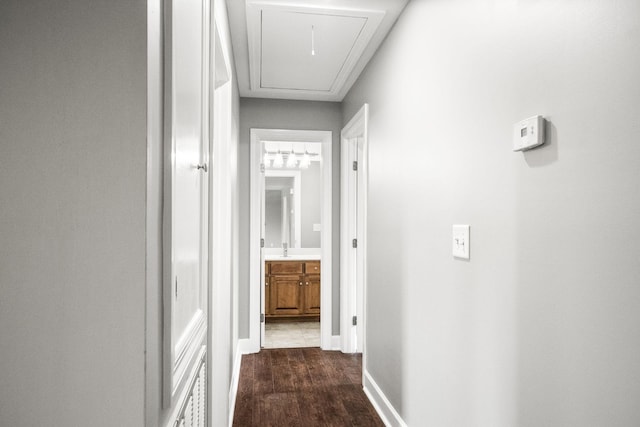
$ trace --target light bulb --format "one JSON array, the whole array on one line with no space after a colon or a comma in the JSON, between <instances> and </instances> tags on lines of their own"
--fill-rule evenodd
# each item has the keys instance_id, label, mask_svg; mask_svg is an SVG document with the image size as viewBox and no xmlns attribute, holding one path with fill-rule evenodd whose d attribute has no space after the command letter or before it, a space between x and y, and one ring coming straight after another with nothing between
<instances>
[{"instance_id":1,"label":"light bulb","mask_svg":"<svg viewBox=\"0 0 640 427\"><path fill-rule=\"evenodd\" d=\"M283 165L283 158L282 154L278 152L275 156L274 160L273 161L273 167L276 168L281 168Z\"/></svg>"},{"instance_id":2,"label":"light bulb","mask_svg":"<svg viewBox=\"0 0 640 427\"><path fill-rule=\"evenodd\" d=\"M293 168L295 167L297 163L297 158L296 156L293 152L289 154L286 165L288 169L289 168Z\"/></svg>"},{"instance_id":3,"label":"light bulb","mask_svg":"<svg viewBox=\"0 0 640 427\"><path fill-rule=\"evenodd\" d=\"M302 158L299 166L304 169L308 168L310 164L310 158L308 154L306 153L305 153Z\"/></svg>"}]
</instances>

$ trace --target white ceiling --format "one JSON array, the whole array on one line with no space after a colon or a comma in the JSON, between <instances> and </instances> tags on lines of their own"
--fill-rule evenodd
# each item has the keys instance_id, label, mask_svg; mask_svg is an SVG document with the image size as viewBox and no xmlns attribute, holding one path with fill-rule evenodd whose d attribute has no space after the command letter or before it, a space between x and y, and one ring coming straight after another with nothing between
<instances>
[{"instance_id":1,"label":"white ceiling","mask_svg":"<svg viewBox=\"0 0 640 427\"><path fill-rule=\"evenodd\" d=\"M244 97L341 101L381 43L406 4L408 0L227 0L231 33L240 94Z\"/></svg>"}]
</instances>

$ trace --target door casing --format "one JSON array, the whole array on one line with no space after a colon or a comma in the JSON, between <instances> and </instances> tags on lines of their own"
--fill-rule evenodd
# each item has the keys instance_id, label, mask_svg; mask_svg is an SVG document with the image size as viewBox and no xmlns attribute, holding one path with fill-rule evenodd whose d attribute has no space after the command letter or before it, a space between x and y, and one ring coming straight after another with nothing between
<instances>
[{"instance_id":1,"label":"door casing","mask_svg":"<svg viewBox=\"0 0 640 427\"><path fill-rule=\"evenodd\" d=\"M367 222L368 148L368 104L364 104L343 129L341 135L341 267L340 272L341 294L341 350L346 353L363 352L363 373L366 361L366 264L367 242L366 238ZM353 325L353 316L357 316L357 325ZM357 247L353 248L353 239L357 239ZM353 165L354 160L358 162L355 172Z\"/></svg>"}]
</instances>

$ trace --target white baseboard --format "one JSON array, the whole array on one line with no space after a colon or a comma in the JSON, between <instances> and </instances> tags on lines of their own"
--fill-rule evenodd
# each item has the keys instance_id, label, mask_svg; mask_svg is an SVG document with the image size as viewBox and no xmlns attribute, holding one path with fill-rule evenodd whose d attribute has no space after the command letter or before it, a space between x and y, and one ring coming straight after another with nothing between
<instances>
[{"instance_id":1,"label":"white baseboard","mask_svg":"<svg viewBox=\"0 0 640 427\"><path fill-rule=\"evenodd\" d=\"M377 412L384 423L388 427L407 427L407 425L397 412L368 372L364 371L364 381L363 388L372 405Z\"/></svg>"},{"instance_id":2,"label":"white baseboard","mask_svg":"<svg viewBox=\"0 0 640 427\"><path fill-rule=\"evenodd\" d=\"M333 335L331 338L331 350L341 350L341 339L340 335Z\"/></svg>"},{"instance_id":3,"label":"white baseboard","mask_svg":"<svg viewBox=\"0 0 640 427\"><path fill-rule=\"evenodd\" d=\"M237 396L242 356L251 353L250 348L251 348L249 339L239 339L236 348L235 356L232 371L229 394L229 427L232 427L234 417L235 405Z\"/></svg>"},{"instance_id":4,"label":"white baseboard","mask_svg":"<svg viewBox=\"0 0 640 427\"><path fill-rule=\"evenodd\" d=\"M247 339L239 339L237 345L237 352L241 353L242 354L247 354L254 353L256 352L253 347L250 338L245 338Z\"/></svg>"}]
</instances>

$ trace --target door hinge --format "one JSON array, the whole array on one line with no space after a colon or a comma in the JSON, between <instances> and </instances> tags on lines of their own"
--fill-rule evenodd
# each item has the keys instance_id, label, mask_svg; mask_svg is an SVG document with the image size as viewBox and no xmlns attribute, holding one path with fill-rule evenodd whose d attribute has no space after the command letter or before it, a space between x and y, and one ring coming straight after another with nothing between
<instances>
[{"instance_id":1,"label":"door hinge","mask_svg":"<svg viewBox=\"0 0 640 427\"><path fill-rule=\"evenodd\" d=\"M264 238L261 238L260 241L260 247L263 248L264 248L265 244Z\"/></svg>"},{"instance_id":2,"label":"door hinge","mask_svg":"<svg viewBox=\"0 0 640 427\"><path fill-rule=\"evenodd\" d=\"M265 173L265 165L266 164L262 163L260 165L260 171L261 173Z\"/></svg>"},{"instance_id":3,"label":"door hinge","mask_svg":"<svg viewBox=\"0 0 640 427\"><path fill-rule=\"evenodd\" d=\"M357 171L358 169L358 163L357 161L353 161L352 167L353 169L353 171Z\"/></svg>"},{"instance_id":4,"label":"door hinge","mask_svg":"<svg viewBox=\"0 0 640 427\"><path fill-rule=\"evenodd\" d=\"M260 322L263 323L265 322L265 314L263 313L261 313L260 318Z\"/></svg>"},{"instance_id":5,"label":"door hinge","mask_svg":"<svg viewBox=\"0 0 640 427\"><path fill-rule=\"evenodd\" d=\"M353 239L352 242L352 246L353 248L357 248L357 239Z\"/></svg>"},{"instance_id":6,"label":"door hinge","mask_svg":"<svg viewBox=\"0 0 640 427\"><path fill-rule=\"evenodd\" d=\"M352 319L352 325L355 326L357 325L357 316L353 316Z\"/></svg>"}]
</instances>

